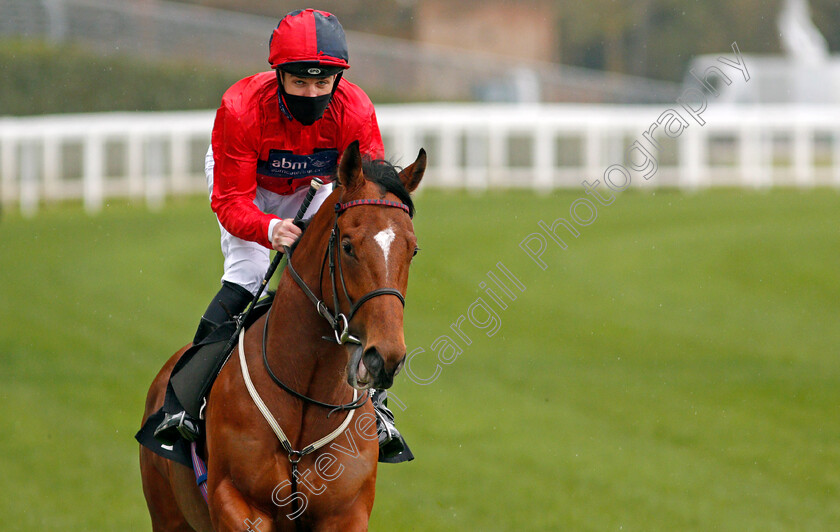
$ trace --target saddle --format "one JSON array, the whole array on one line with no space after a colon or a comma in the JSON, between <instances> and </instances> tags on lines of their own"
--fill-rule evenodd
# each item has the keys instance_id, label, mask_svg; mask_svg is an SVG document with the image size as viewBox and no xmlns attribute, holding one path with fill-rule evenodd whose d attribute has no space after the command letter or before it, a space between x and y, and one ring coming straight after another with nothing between
<instances>
[{"instance_id":1,"label":"saddle","mask_svg":"<svg viewBox=\"0 0 840 532\"><path fill-rule=\"evenodd\" d=\"M205 385L205 377L219 359L226 357L235 345L235 342L226 353L226 347L237 328L237 322L232 318L221 325L205 338L185 351L172 370L169 384L178 400L187 412L196 419L201 419L200 415L205 398L201 396L201 390ZM190 449L190 443L180 439L172 445L165 445L154 438L154 431L166 415L162 407L149 417L134 437L139 443L159 455L192 468L193 464ZM273 302L274 292L269 292L268 296L262 299L255 305L242 328L247 330L255 321L267 312ZM211 377L215 380L216 374Z\"/></svg>"}]
</instances>

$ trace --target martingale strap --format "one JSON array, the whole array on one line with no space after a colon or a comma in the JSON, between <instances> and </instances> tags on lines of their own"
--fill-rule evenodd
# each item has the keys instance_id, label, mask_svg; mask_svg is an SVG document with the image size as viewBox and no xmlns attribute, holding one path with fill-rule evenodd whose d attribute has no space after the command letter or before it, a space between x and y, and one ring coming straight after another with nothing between
<instances>
[{"instance_id":1,"label":"martingale strap","mask_svg":"<svg viewBox=\"0 0 840 532\"><path fill-rule=\"evenodd\" d=\"M240 365L244 382L252 400L288 454L288 459L292 467L291 482L291 491L294 496L297 492L298 464L304 456L310 454L334 440L346 430L354 416L355 410L365 402L360 403L349 411L343 422L334 430L330 433L300 450L295 450L290 441L258 393L250 377L244 351L244 343L245 331L241 331L239 335L239 351ZM297 497L293 501L293 512L297 513ZM354 404L358 396L358 390L353 388ZM367 401L368 396L366 392L362 397ZM265 351L265 339L262 346Z\"/></svg>"},{"instance_id":2,"label":"martingale strap","mask_svg":"<svg viewBox=\"0 0 840 532\"><path fill-rule=\"evenodd\" d=\"M250 377L244 351L244 331L241 331L238 340L240 366L247 390L253 401L288 454L291 461L296 457L299 462L300 457L311 453L336 439L349 425L355 413L355 408L349 408L346 418L337 428L327 435L300 450L295 450L290 441L258 393ZM354 404L359 399L358 390L353 389Z\"/></svg>"}]
</instances>

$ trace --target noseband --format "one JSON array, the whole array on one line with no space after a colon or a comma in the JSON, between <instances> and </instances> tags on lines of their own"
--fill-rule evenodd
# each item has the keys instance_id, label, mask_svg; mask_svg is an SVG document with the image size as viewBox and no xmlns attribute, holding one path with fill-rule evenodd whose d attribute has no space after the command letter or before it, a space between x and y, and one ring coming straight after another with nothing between
<instances>
[{"instance_id":1,"label":"noseband","mask_svg":"<svg viewBox=\"0 0 840 532\"><path fill-rule=\"evenodd\" d=\"M304 293L316 307L317 311L330 325L334 332L335 338L323 337L339 344L351 343L361 345L361 340L349 333L349 323L363 304L372 298L384 295L392 295L397 297L404 307L405 299L401 292L393 288L377 288L367 293L354 302L348 293L344 277L340 252L337 245L341 237L338 221L340 214L353 207L370 205L395 208L399 208L410 215L410 210L408 206L400 202L377 199L362 199L343 203L336 203L334 224L319 274L319 282L323 277L324 263L328 263L333 295L335 314L329 309L324 301L318 298L303 280L292 265L292 250L284 246L287 257L287 268L295 281ZM349 313L341 313L336 281L336 272L346 299L350 305Z\"/></svg>"}]
</instances>

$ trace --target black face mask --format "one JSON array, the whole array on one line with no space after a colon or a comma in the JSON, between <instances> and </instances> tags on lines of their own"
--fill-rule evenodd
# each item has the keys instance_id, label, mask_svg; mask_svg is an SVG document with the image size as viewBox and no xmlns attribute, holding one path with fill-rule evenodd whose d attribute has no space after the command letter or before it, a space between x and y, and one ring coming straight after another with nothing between
<instances>
[{"instance_id":1,"label":"black face mask","mask_svg":"<svg viewBox=\"0 0 840 532\"><path fill-rule=\"evenodd\" d=\"M314 97L308 97L291 95L286 92L283 85L280 69L276 71L281 106L284 106L290 115L302 124L307 126L311 125L322 117L329 105L332 97L335 93L342 77L342 73L338 73L335 78L333 88L330 94Z\"/></svg>"},{"instance_id":2,"label":"black face mask","mask_svg":"<svg viewBox=\"0 0 840 532\"><path fill-rule=\"evenodd\" d=\"M332 94L326 94L321 96L309 97L291 95L282 90L282 98L290 114L299 122L307 126L312 124L322 117L326 110L332 97Z\"/></svg>"}]
</instances>

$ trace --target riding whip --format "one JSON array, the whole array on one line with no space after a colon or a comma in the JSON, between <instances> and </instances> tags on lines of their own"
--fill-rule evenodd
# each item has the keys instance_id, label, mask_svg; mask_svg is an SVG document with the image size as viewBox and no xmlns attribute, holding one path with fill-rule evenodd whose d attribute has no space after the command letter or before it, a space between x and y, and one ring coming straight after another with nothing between
<instances>
[{"instance_id":1,"label":"riding whip","mask_svg":"<svg viewBox=\"0 0 840 532\"><path fill-rule=\"evenodd\" d=\"M228 341L223 351L225 354L224 358L219 359L211 374L215 377L227 361L234 345L251 312L261 296L265 288L282 260L284 253L278 251L269 266L265 276L262 281L250 305L245 313L241 318L237 320L237 326L234 333ZM325 184L320 179L314 178L294 219L295 226L300 224L315 194ZM215 378L212 378L201 391L199 398L206 399L206 395L209 391Z\"/></svg>"},{"instance_id":2,"label":"riding whip","mask_svg":"<svg viewBox=\"0 0 840 532\"><path fill-rule=\"evenodd\" d=\"M314 178L311 182L306 195L294 219L293 223L296 225L300 224L316 192L323 186L323 182L319 178ZM252 303L251 308L257 302L265 287L274 273L285 253L278 251L271 263Z\"/></svg>"}]
</instances>

